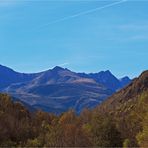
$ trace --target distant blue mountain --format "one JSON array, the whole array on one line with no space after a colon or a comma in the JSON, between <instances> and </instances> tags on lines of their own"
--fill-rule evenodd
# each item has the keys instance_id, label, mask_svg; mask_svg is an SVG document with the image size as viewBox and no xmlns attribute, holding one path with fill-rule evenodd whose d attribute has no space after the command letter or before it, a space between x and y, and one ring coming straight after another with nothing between
<instances>
[{"instance_id":1,"label":"distant blue mountain","mask_svg":"<svg viewBox=\"0 0 148 148\"><path fill-rule=\"evenodd\" d=\"M119 79L114 76L109 70L105 71L102 71L98 73L93 73L87 74L83 73L79 73L80 76L84 78L90 78L96 81L97 83L102 84L106 87L115 92L116 91L122 88L127 85L131 82L130 78L126 76L126 77Z\"/></svg>"},{"instance_id":2,"label":"distant blue mountain","mask_svg":"<svg viewBox=\"0 0 148 148\"><path fill-rule=\"evenodd\" d=\"M126 76L124 77L119 80L122 88L123 87L124 87L130 83L131 81L129 77Z\"/></svg>"},{"instance_id":3,"label":"distant blue mountain","mask_svg":"<svg viewBox=\"0 0 148 148\"><path fill-rule=\"evenodd\" d=\"M0 65L0 89L4 88L14 83L27 82L32 80L36 77L39 76L40 73L36 74L27 74L15 72L15 71L7 67Z\"/></svg>"},{"instance_id":4,"label":"distant blue mountain","mask_svg":"<svg viewBox=\"0 0 148 148\"><path fill-rule=\"evenodd\" d=\"M1 92L5 92L11 94L13 97L18 98L23 102L30 105L34 108L41 109L48 112L60 113L66 111L71 108L75 109L79 113L84 107L90 108L94 107L100 103L109 96L118 90L129 84L131 81L127 76L121 79L117 79L110 71L102 71L98 73L93 73L89 74L83 73L76 73L64 68L56 66L55 68L43 72L32 74L27 74L19 73L7 67L0 65L0 88Z\"/></svg>"}]
</instances>

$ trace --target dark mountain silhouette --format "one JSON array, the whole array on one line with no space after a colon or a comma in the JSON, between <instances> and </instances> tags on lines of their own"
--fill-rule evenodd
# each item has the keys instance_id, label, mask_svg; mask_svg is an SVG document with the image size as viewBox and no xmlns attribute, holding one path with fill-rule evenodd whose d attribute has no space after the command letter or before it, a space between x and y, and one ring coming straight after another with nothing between
<instances>
[{"instance_id":1,"label":"dark mountain silhouette","mask_svg":"<svg viewBox=\"0 0 148 148\"><path fill-rule=\"evenodd\" d=\"M37 108L43 109L43 110L52 112L52 111L57 113L61 112L66 111L70 108L72 108L79 112L85 107L91 108L102 102L106 98L111 95L116 91L129 83L131 81L124 81L118 80L110 71L100 72L95 74L76 73L71 71L67 69L56 66L55 68L43 72L32 74L24 74L13 71L13 70L3 66L0 66L0 82L1 92L6 92L17 98L21 98L21 101L25 102L28 104L32 105Z\"/></svg>"},{"instance_id":2,"label":"dark mountain silhouette","mask_svg":"<svg viewBox=\"0 0 148 148\"><path fill-rule=\"evenodd\" d=\"M115 77L109 70L105 71L102 71L98 73L93 73L87 74L83 73L79 73L79 75L85 78L90 78L94 80L98 83L102 84L106 87L114 91L118 90L127 85L132 81L127 77L127 76L123 78L120 80Z\"/></svg>"},{"instance_id":3,"label":"dark mountain silhouette","mask_svg":"<svg viewBox=\"0 0 148 148\"><path fill-rule=\"evenodd\" d=\"M121 88L119 80L108 70L106 71L102 71L96 74L90 74L91 77L97 81L97 82L102 84L108 88L113 89L111 90L116 90L120 88Z\"/></svg>"},{"instance_id":4,"label":"dark mountain silhouette","mask_svg":"<svg viewBox=\"0 0 148 148\"><path fill-rule=\"evenodd\" d=\"M123 88L124 87L130 83L131 81L129 77L126 76L120 79L120 84Z\"/></svg>"},{"instance_id":5,"label":"dark mountain silhouette","mask_svg":"<svg viewBox=\"0 0 148 148\"><path fill-rule=\"evenodd\" d=\"M41 73L35 74L27 74L15 72L15 71L7 67L0 65L0 89L1 89L10 85L14 83L27 82L34 79L34 78L40 74Z\"/></svg>"}]
</instances>

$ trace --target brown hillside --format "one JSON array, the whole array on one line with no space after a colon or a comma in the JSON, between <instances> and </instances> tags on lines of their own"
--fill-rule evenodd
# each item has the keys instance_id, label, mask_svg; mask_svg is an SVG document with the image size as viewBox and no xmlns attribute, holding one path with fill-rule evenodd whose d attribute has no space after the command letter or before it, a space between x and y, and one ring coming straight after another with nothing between
<instances>
[{"instance_id":1,"label":"brown hillside","mask_svg":"<svg viewBox=\"0 0 148 148\"><path fill-rule=\"evenodd\" d=\"M125 107L130 104L127 102L133 102L132 104L137 101L137 99L143 92L147 92L148 90L148 70L146 71L144 71L139 77L134 79L129 85L116 93L110 97L103 103L99 106L97 107L97 111L98 110L105 113L118 111L119 110L122 108L120 107L125 108L122 106L126 106Z\"/></svg>"}]
</instances>

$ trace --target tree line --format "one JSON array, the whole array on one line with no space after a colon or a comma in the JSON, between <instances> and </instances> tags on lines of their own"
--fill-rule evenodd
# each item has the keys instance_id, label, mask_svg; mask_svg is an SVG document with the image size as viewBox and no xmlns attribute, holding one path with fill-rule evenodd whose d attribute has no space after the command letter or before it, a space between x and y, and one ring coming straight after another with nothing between
<instances>
[{"instance_id":1,"label":"tree line","mask_svg":"<svg viewBox=\"0 0 148 148\"><path fill-rule=\"evenodd\" d=\"M95 110L84 109L80 115L76 115L74 111L70 110L57 116L56 114L47 113L42 111L30 112L21 104L17 102L15 104L11 99L11 97L5 94L0 94L0 146L18 146L41 147L98 147L115 147L144 146L148 146L148 135L148 113L146 103L148 95L142 96L139 104L139 108L137 107L125 118L121 120L119 117L115 118L110 114L104 114L100 113ZM135 109L141 110L138 116L137 114L137 110ZM141 108L142 104L144 106Z\"/></svg>"}]
</instances>

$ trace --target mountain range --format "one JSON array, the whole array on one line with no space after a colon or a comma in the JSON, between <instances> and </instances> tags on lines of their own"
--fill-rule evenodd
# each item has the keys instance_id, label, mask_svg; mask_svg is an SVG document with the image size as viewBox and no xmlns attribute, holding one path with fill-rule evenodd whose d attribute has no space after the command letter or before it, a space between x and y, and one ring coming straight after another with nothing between
<instances>
[{"instance_id":1,"label":"mountain range","mask_svg":"<svg viewBox=\"0 0 148 148\"><path fill-rule=\"evenodd\" d=\"M17 72L7 67L0 65L0 91L11 95L15 98L21 98L21 100L33 108L37 109L41 109L45 111L50 112L59 113L64 112L71 108L75 110L78 114L83 108L92 108L99 104L108 97L114 93L127 85L131 82L131 79L126 76L120 79L116 78L109 70L96 73L88 73L90 74L82 73L78 73L71 71L68 69L57 66L52 69L45 71L37 73L27 74Z\"/></svg>"},{"instance_id":2,"label":"mountain range","mask_svg":"<svg viewBox=\"0 0 148 148\"><path fill-rule=\"evenodd\" d=\"M33 108L24 102L10 96L6 94L0 94L0 147L14 147L18 146L27 147L148 147L148 92L148 71L144 71L138 78L136 78L127 86L114 93L113 95L109 97L95 108L90 110L85 108L79 115L75 114L74 110L69 110L63 113L58 116L54 114L41 111L34 110L27 110L27 108ZM55 83L55 78L51 81ZM61 79L62 83L64 81Z\"/></svg>"}]
</instances>

